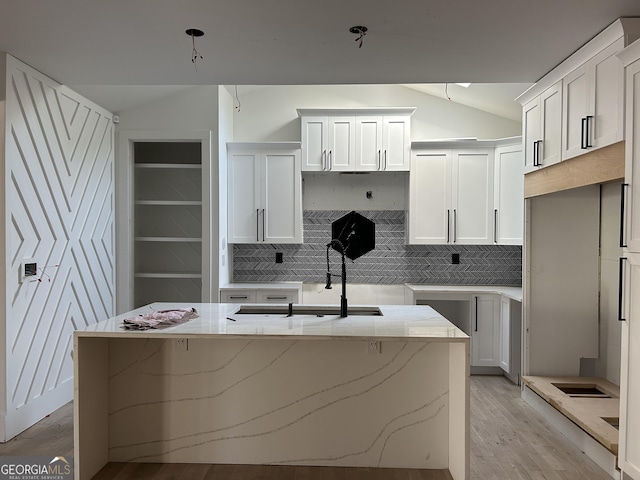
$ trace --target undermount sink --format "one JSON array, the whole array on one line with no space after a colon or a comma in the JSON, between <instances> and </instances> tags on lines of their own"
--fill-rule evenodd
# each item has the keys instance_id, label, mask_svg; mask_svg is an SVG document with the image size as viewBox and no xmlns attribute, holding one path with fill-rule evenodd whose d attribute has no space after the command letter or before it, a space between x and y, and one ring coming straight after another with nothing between
<instances>
[{"instance_id":1,"label":"undermount sink","mask_svg":"<svg viewBox=\"0 0 640 480\"><path fill-rule=\"evenodd\" d=\"M289 305L242 305L238 310L234 312L234 315L280 315L289 316ZM335 315L340 315L340 306L334 306L298 305L293 305L291 314L295 315L316 316ZM348 316L381 316L383 315L380 309L374 306L368 307L369 306L362 307L348 307Z\"/></svg>"}]
</instances>

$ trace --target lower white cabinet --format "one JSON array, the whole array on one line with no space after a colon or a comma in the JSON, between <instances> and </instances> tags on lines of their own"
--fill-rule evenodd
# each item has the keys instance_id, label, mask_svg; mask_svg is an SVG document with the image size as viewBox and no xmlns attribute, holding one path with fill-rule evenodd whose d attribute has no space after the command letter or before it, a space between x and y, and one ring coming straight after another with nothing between
<instances>
[{"instance_id":1,"label":"lower white cabinet","mask_svg":"<svg viewBox=\"0 0 640 480\"><path fill-rule=\"evenodd\" d=\"M296 304L301 303L301 286L280 287L276 288L262 287L258 287L254 284L246 287L242 287L235 283L232 287L224 287L220 289L220 303L268 303L287 304L292 303Z\"/></svg>"},{"instance_id":2,"label":"lower white cabinet","mask_svg":"<svg viewBox=\"0 0 640 480\"><path fill-rule=\"evenodd\" d=\"M622 322L620 397L620 428L618 460L618 464L626 479L640 480L640 411L638 407L640 403L640 296L637 292L640 288L640 254L634 253L627 253L626 257L621 259L620 268L620 318Z\"/></svg>"},{"instance_id":3,"label":"lower white cabinet","mask_svg":"<svg viewBox=\"0 0 640 480\"><path fill-rule=\"evenodd\" d=\"M471 298L471 303L470 307L471 315L471 365L485 367L499 367L501 362L500 356L501 348L501 322L500 297L492 294L474 294Z\"/></svg>"}]
</instances>

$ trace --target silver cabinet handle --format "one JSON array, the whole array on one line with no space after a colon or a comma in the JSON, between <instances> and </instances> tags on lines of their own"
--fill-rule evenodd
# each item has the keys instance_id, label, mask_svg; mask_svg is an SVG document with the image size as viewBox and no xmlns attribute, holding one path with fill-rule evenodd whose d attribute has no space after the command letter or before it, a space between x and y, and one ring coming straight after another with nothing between
<instances>
[{"instance_id":1,"label":"silver cabinet handle","mask_svg":"<svg viewBox=\"0 0 640 480\"><path fill-rule=\"evenodd\" d=\"M457 241L457 211L455 208L453 211L453 243L456 243Z\"/></svg>"},{"instance_id":2,"label":"silver cabinet handle","mask_svg":"<svg viewBox=\"0 0 640 480\"><path fill-rule=\"evenodd\" d=\"M449 243L450 243L450 209L447 209L447 238L446 242Z\"/></svg>"},{"instance_id":3,"label":"silver cabinet handle","mask_svg":"<svg viewBox=\"0 0 640 480\"><path fill-rule=\"evenodd\" d=\"M381 158L381 150L378 150L378 166L377 170L380 171L382 167Z\"/></svg>"},{"instance_id":4,"label":"silver cabinet handle","mask_svg":"<svg viewBox=\"0 0 640 480\"><path fill-rule=\"evenodd\" d=\"M248 296L246 295L231 295L227 298L232 299L248 299Z\"/></svg>"},{"instance_id":5,"label":"silver cabinet handle","mask_svg":"<svg viewBox=\"0 0 640 480\"><path fill-rule=\"evenodd\" d=\"M386 171L387 167L387 151L385 148L384 153L384 171Z\"/></svg>"},{"instance_id":6,"label":"silver cabinet handle","mask_svg":"<svg viewBox=\"0 0 640 480\"><path fill-rule=\"evenodd\" d=\"M267 300L286 300L287 298L287 296L266 296Z\"/></svg>"},{"instance_id":7,"label":"silver cabinet handle","mask_svg":"<svg viewBox=\"0 0 640 480\"><path fill-rule=\"evenodd\" d=\"M328 170L331 171L332 169L332 150L329 150L328 163Z\"/></svg>"},{"instance_id":8,"label":"silver cabinet handle","mask_svg":"<svg viewBox=\"0 0 640 480\"><path fill-rule=\"evenodd\" d=\"M326 158L327 154L326 153L326 149L324 149L321 156L321 165L322 171L326 171Z\"/></svg>"},{"instance_id":9,"label":"silver cabinet handle","mask_svg":"<svg viewBox=\"0 0 640 480\"><path fill-rule=\"evenodd\" d=\"M475 330L477 333L478 329L478 296L475 296Z\"/></svg>"},{"instance_id":10,"label":"silver cabinet handle","mask_svg":"<svg viewBox=\"0 0 640 480\"><path fill-rule=\"evenodd\" d=\"M262 212L262 240L265 241L265 221L266 223L265 216L265 210L263 207Z\"/></svg>"},{"instance_id":11,"label":"silver cabinet handle","mask_svg":"<svg viewBox=\"0 0 640 480\"><path fill-rule=\"evenodd\" d=\"M494 243L498 243L497 240L497 231L498 213L498 209L494 209Z\"/></svg>"},{"instance_id":12,"label":"silver cabinet handle","mask_svg":"<svg viewBox=\"0 0 640 480\"><path fill-rule=\"evenodd\" d=\"M256 241L259 241L259 209L256 209Z\"/></svg>"}]
</instances>

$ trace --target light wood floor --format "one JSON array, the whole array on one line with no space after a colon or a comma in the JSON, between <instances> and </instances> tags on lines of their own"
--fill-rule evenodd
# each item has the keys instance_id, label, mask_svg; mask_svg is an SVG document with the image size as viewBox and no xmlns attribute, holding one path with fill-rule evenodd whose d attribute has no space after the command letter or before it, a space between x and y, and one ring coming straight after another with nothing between
<instances>
[{"instance_id":1,"label":"light wood floor","mask_svg":"<svg viewBox=\"0 0 640 480\"><path fill-rule=\"evenodd\" d=\"M471 476L473 480L604 480L610 477L538 414L521 400L519 388L503 377L473 376L471 380ZM266 466L139 464L108 464L93 480L346 480L443 480L452 478L448 473L423 470L280 466ZM68 404L9 442L0 445L0 456L22 455L73 456L73 406Z\"/></svg>"}]
</instances>

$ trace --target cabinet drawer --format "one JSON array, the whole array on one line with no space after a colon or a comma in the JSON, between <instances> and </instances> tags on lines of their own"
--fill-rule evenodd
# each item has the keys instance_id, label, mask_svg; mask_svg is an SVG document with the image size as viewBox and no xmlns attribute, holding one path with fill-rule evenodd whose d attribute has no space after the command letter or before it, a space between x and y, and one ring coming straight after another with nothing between
<instances>
[{"instance_id":1,"label":"cabinet drawer","mask_svg":"<svg viewBox=\"0 0 640 480\"><path fill-rule=\"evenodd\" d=\"M297 290L257 290L257 303L299 303L298 294Z\"/></svg>"},{"instance_id":2,"label":"cabinet drawer","mask_svg":"<svg viewBox=\"0 0 640 480\"><path fill-rule=\"evenodd\" d=\"M237 290L221 290L220 295L220 299L221 303L256 303L257 294L256 290L244 289L239 289Z\"/></svg>"}]
</instances>

